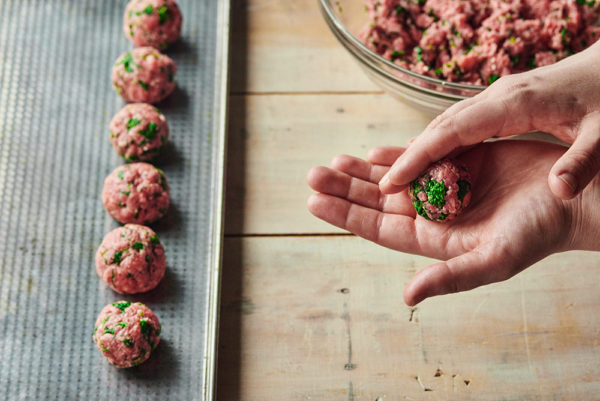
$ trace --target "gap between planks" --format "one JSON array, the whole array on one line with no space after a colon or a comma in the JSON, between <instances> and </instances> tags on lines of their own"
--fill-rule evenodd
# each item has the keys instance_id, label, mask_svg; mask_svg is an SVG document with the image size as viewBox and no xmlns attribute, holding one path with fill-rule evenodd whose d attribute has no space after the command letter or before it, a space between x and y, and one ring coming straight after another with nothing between
<instances>
[{"instance_id":1,"label":"gap between planks","mask_svg":"<svg viewBox=\"0 0 600 401\"><path fill-rule=\"evenodd\" d=\"M266 233L246 233L244 234L224 234L224 238L228 239L229 238L274 238L299 237L351 237L356 235L349 233L276 233L270 234Z\"/></svg>"},{"instance_id":2,"label":"gap between planks","mask_svg":"<svg viewBox=\"0 0 600 401\"><path fill-rule=\"evenodd\" d=\"M289 92L285 91L232 91L228 94L231 96L235 96L239 97L246 96L301 96L324 95L382 95L386 93L383 91L293 91Z\"/></svg>"}]
</instances>

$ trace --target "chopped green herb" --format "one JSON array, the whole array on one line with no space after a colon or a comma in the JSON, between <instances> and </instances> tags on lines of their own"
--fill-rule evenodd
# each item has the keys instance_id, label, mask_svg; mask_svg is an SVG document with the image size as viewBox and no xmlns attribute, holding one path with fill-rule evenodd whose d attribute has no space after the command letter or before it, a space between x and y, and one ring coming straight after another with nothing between
<instances>
[{"instance_id":1,"label":"chopped green herb","mask_svg":"<svg viewBox=\"0 0 600 401\"><path fill-rule=\"evenodd\" d=\"M432 205L439 207L443 207L445 203L444 195L445 197L447 190L443 182L438 182L432 179L426 185L425 190L427 194L428 198L428 202Z\"/></svg>"},{"instance_id":2,"label":"chopped green herb","mask_svg":"<svg viewBox=\"0 0 600 401\"><path fill-rule=\"evenodd\" d=\"M519 62L521 58L520 54L515 56L511 56L510 59L513 64L513 65L517 65Z\"/></svg>"},{"instance_id":3,"label":"chopped green herb","mask_svg":"<svg viewBox=\"0 0 600 401\"><path fill-rule=\"evenodd\" d=\"M443 213L442 212L438 218L438 220L443 221L445 220L448 215Z\"/></svg>"},{"instance_id":4,"label":"chopped green herb","mask_svg":"<svg viewBox=\"0 0 600 401\"><path fill-rule=\"evenodd\" d=\"M143 243L139 242L135 242L134 244L133 242L132 248L133 248L138 251L140 251L144 249L144 247Z\"/></svg>"},{"instance_id":5,"label":"chopped green herb","mask_svg":"<svg viewBox=\"0 0 600 401\"><path fill-rule=\"evenodd\" d=\"M392 50L391 57L392 61L393 61L405 55L405 52L400 50L401 51L395 51L397 50L393 51Z\"/></svg>"},{"instance_id":6,"label":"chopped green herb","mask_svg":"<svg viewBox=\"0 0 600 401\"><path fill-rule=\"evenodd\" d=\"M402 6L397 6L395 12L396 10L396 15L399 15L406 12L406 8L405 10Z\"/></svg>"},{"instance_id":7,"label":"chopped green herb","mask_svg":"<svg viewBox=\"0 0 600 401\"><path fill-rule=\"evenodd\" d=\"M425 210L423 207L423 202L418 200L414 200L416 201L413 201L413 206L419 215L427 219L427 220L431 220L430 219Z\"/></svg>"},{"instance_id":8,"label":"chopped green herb","mask_svg":"<svg viewBox=\"0 0 600 401\"><path fill-rule=\"evenodd\" d=\"M149 337L151 335L152 331L152 326L148 323L148 319L146 318L142 318L139 323L140 325L141 334L145 337Z\"/></svg>"},{"instance_id":9,"label":"chopped green herb","mask_svg":"<svg viewBox=\"0 0 600 401\"><path fill-rule=\"evenodd\" d=\"M101 321L101 324L107 323L106 322L109 318L111 316L107 316Z\"/></svg>"},{"instance_id":10,"label":"chopped green herb","mask_svg":"<svg viewBox=\"0 0 600 401\"><path fill-rule=\"evenodd\" d=\"M123 170L120 170L118 173L118 177L122 180L124 180L124 174Z\"/></svg>"},{"instance_id":11,"label":"chopped green herb","mask_svg":"<svg viewBox=\"0 0 600 401\"><path fill-rule=\"evenodd\" d=\"M95 335L97 331L97 329L98 329L95 325L93 335Z\"/></svg>"},{"instance_id":12,"label":"chopped green herb","mask_svg":"<svg viewBox=\"0 0 600 401\"><path fill-rule=\"evenodd\" d=\"M134 72L132 65L136 64L135 63L133 59L131 52L127 52L123 58L116 64L121 64L123 65L126 72L130 73Z\"/></svg>"},{"instance_id":13,"label":"chopped green herb","mask_svg":"<svg viewBox=\"0 0 600 401\"><path fill-rule=\"evenodd\" d=\"M512 36L509 38L509 42L511 43L515 43L516 39L516 37Z\"/></svg>"},{"instance_id":14,"label":"chopped green herb","mask_svg":"<svg viewBox=\"0 0 600 401\"><path fill-rule=\"evenodd\" d=\"M499 79L499 75L497 74L493 74L488 77L488 83L491 84L497 80Z\"/></svg>"},{"instance_id":15,"label":"chopped green herb","mask_svg":"<svg viewBox=\"0 0 600 401\"><path fill-rule=\"evenodd\" d=\"M146 138L150 140L154 139L157 133L157 124L153 122L150 122L145 130L139 130L138 133Z\"/></svg>"},{"instance_id":16,"label":"chopped green herb","mask_svg":"<svg viewBox=\"0 0 600 401\"><path fill-rule=\"evenodd\" d=\"M467 193L471 190L471 184L467 181L463 180L459 180L457 183L459 187L458 196L458 197L461 201L462 202Z\"/></svg>"},{"instance_id":17,"label":"chopped green herb","mask_svg":"<svg viewBox=\"0 0 600 401\"><path fill-rule=\"evenodd\" d=\"M127 130L129 130L134 127L140 124L141 122L141 120L133 118L129 120L126 125Z\"/></svg>"},{"instance_id":18,"label":"chopped green herb","mask_svg":"<svg viewBox=\"0 0 600 401\"><path fill-rule=\"evenodd\" d=\"M138 80L138 84L145 90L148 90L149 89L149 85L140 80Z\"/></svg>"},{"instance_id":19,"label":"chopped green herb","mask_svg":"<svg viewBox=\"0 0 600 401\"><path fill-rule=\"evenodd\" d=\"M164 5L158 9L159 22L161 25L165 22L170 18L170 13L167 6L165 5Z\"/></svg>"},{"instance_id":20,"label":"chopped green herb","mask_svg":"<svg viewBox=\"0 0 600 401\"><path fill-rule=\"evenodd\" d=\"M129 348L133 346L133 341L129 338L125 338L127 339L123 339L122 342L123 342L125 346Z\"/></svg>"},{"instance_id":21,"label":"chopped green herb","mask_svg":"<svg viewBox=\"0 0 600 401\"><path fill-rule=\"evenodd\" d=\"M126 327L127 325L127 323L125 322L118 322L116 325L120 327Z\"/></svg>"},{"instance_id":22,"label":"chopped green herb","mask_svg":"<svg viewBox=\"0 0 600 401\"><path fill-rule=\"evenodd\" d=\"M443 71L443 68L439 67L441 68L439 68L434 71L436 75L442 75Z\"/></svg>"},{"instance_id":23,"label":"chopped green herb","mask_svg":"<svg viewBox=\"0 0 600 401\"><path fill-rule=\"evenodd\" d=\"M144 10L137 12L136 13L137 16L140 16L145 13L145 14L150 15L153 13L153 7L152 5L148 5Z\"/></svg>"},{"instance_id":24,"label":"chopped green herb","mask_svg":"<svg viewBox=\"0 0 600 401\"><path fill-rule=\"evenodd\" d=\"M136 155L131 155L133 156L126 156L124 157L125 161L129 162L138 161L139 159L140 158Z\"/></svg>"},{"instance_id":25,"label":"chopped green herb","mask_svg":"<svg viewBox=\"0 0 600 401\"><path fill-rule=\"evenodd\" d=\"M533 69L537 67L537 65L535 57L534 57L530 59L527 64L529 67Z\"/></svg>"},{"instance_id":26,"label":"chopped green herb","mask_svg":"<svg viewBox=\"0 0 600 401\"><path fill-rule=\"evenodd\" d=\"M128 196L130 195L130 191L120 191L120 193L125 195Z\"/></svg>"},{"instance_id":27,"label":"chopped green herb","mask_svg":"<svg viewBox=\"0 0 600 401\"><path fill-rule=\"evenodd\" d=\"M417 60L418 62L422 62L422 55L423 49L420 46L414 47L417 54Z\"/></svg>"},{"instance_id":28,"label":"chopped green herb","mask_svg":"<svg viewBox=\"0 0 600 401\"><path fill-rule=\"evenodd\" d=\"M123 251L116 251L114 255L112 263L114 263L118 265L120 265L122 259Z\"/></svg>"},{"instance_id":29,"label":"chopped green herb","mask_svg":"<svg viewBox=\"0 0 600 401\"><path fill-rule=\"evenodd\" d=\"M115 332L114 328L105 328L104 332L102 333L105 334L113 334L114 336Z\"/></svg>"},{"instance_id":30,"label":"chopped green herb","mask_svg":"<svg viewBox=\"0 0 600 401\"><path fill-rule=\"evenodd\" d=\"M115 307L121 310L122 313L126 312L124 311L132 304L128 301L121 301L123 302L118 302L111 304Z\"/></svg>"}]
</instances>

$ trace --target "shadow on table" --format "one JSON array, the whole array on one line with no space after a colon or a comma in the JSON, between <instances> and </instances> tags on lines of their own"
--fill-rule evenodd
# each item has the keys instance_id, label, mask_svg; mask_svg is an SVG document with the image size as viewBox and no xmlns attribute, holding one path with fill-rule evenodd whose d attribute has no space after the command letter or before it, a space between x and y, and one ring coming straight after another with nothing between
<instances>
[{"instance_id":1,"label":"shadow on table","mask_svg":"<svg viewBox=\"0 0 600 401\"><path fill-rule=\"evenodd\" d=\"M245 172L246 168L245 149L245 131L246 109L243 93L247 85L247 57L248 41L247 30L247 0L233 0L231 21L230 80L227 180L225 210L225 238L223 246L223 259L221 293L221 300L216 397L218 401L241 400L241 356L242 348L241 335L243 307L243 257L242 240L239 236L243 233L243 207L245 199Z\"/></svg>"}]
</instances>

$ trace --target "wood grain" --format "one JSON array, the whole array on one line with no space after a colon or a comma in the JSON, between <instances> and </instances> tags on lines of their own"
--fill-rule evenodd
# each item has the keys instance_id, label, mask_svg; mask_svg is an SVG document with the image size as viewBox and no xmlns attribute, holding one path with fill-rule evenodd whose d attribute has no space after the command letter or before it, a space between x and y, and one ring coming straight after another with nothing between
<instances>
[{"instance_id":1,"label":"wood grain","mask_svg":"<svg viewBox=\"0 0 600 401\"><path fill-rule=\"evenodd\" d=\"M293 92L310 92L379 91L379 88L369 81L352 58L333 36L320 14L317 0L234 0L232 22L232 71L231 90L235 93Z\"/></svg>"},{"instance_id":2,"label":"wood grain","mask_svg":"<svg viewBox=\"0 0 600 401\"><path fill-rule=\"evenodd\" d=\"M312 166L328 164L335 155L343 153L364 157L369 148L382 145L403 145L410 138L421 132L431 118L404 106L386 95L360 95L334 94L330 95L306 95L232 96L230 102L230 116L226 214L226 234L269 234L339 232L341 231L312 217L306 209L306 201L311 191L306 182L306 174Z\"/></svg>"},{"instance_id":3,"label":"wood grain","mask_svg":"<svg viewBox=\"0 0 600 401\"><path fill-rule=\"evenodd\" d=\"M600 393L600 380L597 374L600 363L599 333L600 315L594 312L600 300L596 284L600 276L596 254L582 252L554 255L511 280L465 293L431 299L412 310L402 303L402 289L416 270L426 267L431 260L386 250L355 237L311 238L238 238L225 240L225 252L220 347L219 400L290 400L527 400L590 399Z\"/></svg>"}]
</instances>

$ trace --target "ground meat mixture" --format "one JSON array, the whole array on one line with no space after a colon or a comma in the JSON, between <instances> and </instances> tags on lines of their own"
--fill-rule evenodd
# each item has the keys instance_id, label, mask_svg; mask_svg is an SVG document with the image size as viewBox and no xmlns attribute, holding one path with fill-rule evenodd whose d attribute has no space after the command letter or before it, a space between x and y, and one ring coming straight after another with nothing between
<instances>
[{"instance_id":1,"label":"ground meat mixture","mask_svg":"<svg viewBox=\"0 0 600 401\"><path fill-rule=\"evenodd\" d=\"M444 159L433 164L418 178L411 183L409 189L409 195L418 214L426 219L436 221L450 221L456 217L469 205L471 198L471 177L466 167L457 161L448 159Z\"/></svg>"},{"instance_id":2,"label":"ground meat mixture","mask_svg":"<svg viewBox=\"0 0 600 401\"><path fill-rule=\"evenodd\" d=\"M165 176L162 171L147 163L139 162L120 166L106 177L102 194L102 201L107 212L118 221L124 224L132 223L148 225L158 220L166 214L170 203L170 190Z\"/></svg>"},{"instance_id":3,"label":"ground meat mixture","mask_svg":"<svg viewBox=\"0 0 600 401\"><path fill-rule=\"evenodd\" d=\"M181 34L182 22L182 15L178 6L174 0L131 0L126 7L123 27L126 37L137 47L150 46L161 50L165 49L179 38Z\"/></svg>"},{"instance_id":4,"label":"ground meat mixture","mask_svg":"<svg viewBox=\"0 0 600 401\"><path fill-rule=\"evenodd\" d=\"M95 260L97 273L102 280L116 292L130 294L145 292L155 288L164 276L166 269L166 260L164 248L157 235L151 228L140 225L129 224L114 229L105 236L96 254Z\"/></svg>"},{"instance_id":5,"label":"ground meat mixture","mask_svg":"<svg viewBox=\"0 0 600 401\"><path fill-rule=\"evenodd\" d=\"M142 103L134 103L126 106L115 115L110 123L110 141L116 152L128 162L143 160L144 161L149 160L160 154L166 145L169 137L169 128L165 116L156 108L150 104Z\"/></svg>"},{"instance_id":6,"label":"ground meat mixture","mask_svg":"<svg viewBox=\"0 0 600 401\"><path fill-rule=\"evenodd\" d=\"M128 301L120 301L108 305L102 309L96 321L93 333L93 340L102 354L107 358L110 363L119 368L127 368L139 365L148 359L160 341L161 327L159 320L152 310L140 302L132 304Z\"/></svg>"},{"instance_id":7,"label":"ground meat mixture","mask_svg":"<svg viewBox=\"0 0 600 401\"><path fill-rule=\"evenodd\" d=\"M418 73L449 81L486 85L490 84L502 76L554 63L593 44L600 36L600 27L595 26L600 18L600 0L372 0L366 0L366 9L371 23L358 35L369 48L398 65Z\"/></svg>"},{"instance_id":8,"label":"ground meat mixture","mask_svg":"<svg viewBox=\"0 0 600 401\"><path fill-rule=\"evenodd\" d=\"M161 53L157 49L150 47L139 47L129 52L125 52L118 58L114 64L112 72L112 80L114 88L121 96L125 102L132 103L150 103L152 104L160 102L172 93L176 86L174 77L177 71L177 67L171 58Z\"/></svg>"}]
</instances>

